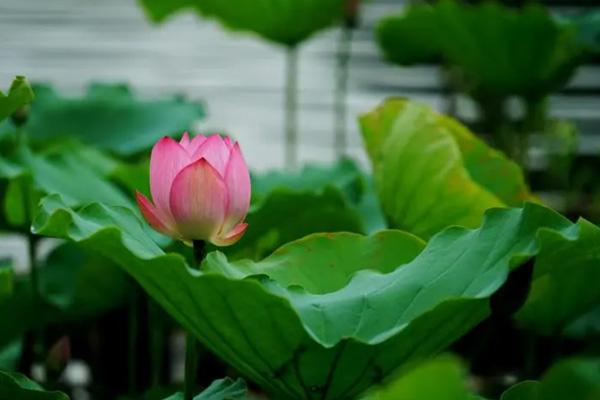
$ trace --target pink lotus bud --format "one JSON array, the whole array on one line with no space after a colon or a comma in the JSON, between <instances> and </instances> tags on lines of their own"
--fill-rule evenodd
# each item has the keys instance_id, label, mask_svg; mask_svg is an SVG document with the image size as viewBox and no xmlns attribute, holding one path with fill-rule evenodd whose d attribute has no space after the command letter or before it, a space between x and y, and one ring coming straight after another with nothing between
<instances>
[{"instance_id":1,"label":"pink lotus bud","mask_svg":"<svg viewBox=\"0 0 600 400\"><path fill-rule=\"evenodd\" d=\"M137 202L144 217L154 229L164 234L184 241L205 240L219 246L231 245L241 238L248 225L243 222L249 207L251 190L249 172L238 143L234 143L227 137L223 139L218 134L206 137L199 135L190 140L186 131L179 143L169 137L164 137L156 143L152 150L150 164L150 188L154 205L138 191L136 194Z\"/></svg>"}]
</instances>

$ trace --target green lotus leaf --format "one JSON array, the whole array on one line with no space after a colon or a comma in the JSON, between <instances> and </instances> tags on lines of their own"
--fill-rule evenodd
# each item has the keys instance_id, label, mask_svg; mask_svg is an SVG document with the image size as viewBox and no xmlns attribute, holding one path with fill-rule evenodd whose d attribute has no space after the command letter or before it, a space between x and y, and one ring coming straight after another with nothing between
<instances>
[{"instance_id":1,"label":"green lotus leaf","mask_svg":"<svg viewBox=\"0 0 600 400\"><path fill-rule=\"evenodd\" d=\"M113 263L105 258L84 250L72 243L67 243L59 246L49 253L41 267L39 277L41 294L45 301L63 312L71 320L97 315L125 304L130 288L126 275Z\"/></svg>"},{"instance_id":2,"label":"green lotus leaf","mask_svg":"<svg viewBox=\"0 0 600 400\"><path fill-rule=\"evenodd\" d=\"M524 381L512 386L502 394L500 400L540 400L544 399L540 396L540 389L541 385L540 382L534 381Z\"/></svg>"},{"instance_id":3,"label":"green lotus leaf","mask_svg":"<svg viewBox=\"0 0 600 400\"><path fill-rule=\"evenodd\" d=\"M85 97L63 97L47 86L34 86L37 99L32 103L29 118L24 128L29 134L32 140L44 142L58 138L74 137L82 142L123 155L135 154L150 147L163 135L179 135L185 130L191 129L194 123L204 116L203 107L197 103L187 102L180 98L164 98L156 100L148 100L137 98L123 85L91 85ZM4 130L11 128L4 125Z\"/></svg>"},{"instance_id":4,"label":"green lotus leaf","mask_svg":"<svg viewBox=\"0 0 600 400\"><path fill-rule=\"evenodd\" d=\"M572 23L576 25L579 42L591 53L596 54L600 54L600 10L597 8L589 8L586 12L574 15L570 15L566 16L566 23Z\"/></svg>"},{"instance_id":5,"label":"green lotus leaf","mask_svg":"<svg viewBox=\"0 0 600 400\"><path fill-rule=\"evenodd\" d=\"M548 250L537 257L536 268L529 296L523 308L516 314L516 318L522 325L548 335L560 332L579 317L585 314L600 304L600 255L596 249L600 239L600 231L597 226L583 220L579 222L580 229L579 240L574 243L568 243L554 233L547 233Z\"/></svg>"},{"instance_id":6,"label":"green lotus leaf","mask_svg":"<svg viewBox=\"0 0 600 400\"><path fill-rule=\"evenodd\" d=\"M346 159L329 166L323 165L309 165L298 172L290 172L274 171L263 174L252 175L253 203L247 218L249 225L248 232L237 244L226 249L228 255L241 256L254 259L261 259L283 244L315 232L326 232L345 231L361 233L379 230L385 227L373 190L367 178L353 161Z\"/></svg>"},{"instance_id":7,"label":"green lotus leaf","mask_svg":"<svg viewBox=\"0 0 600 400\"><path fill-rule=\"evenodd\" d=\"M0 371L0 399L37 400L68 400L68 397L64 393L56 391L46 391L39 385L33 381L30 380L22 374L2 371Z\"/></svg>"},{"instance_id":8,"label":"green lotus leaf","mask_svg":"<svg viewBox=\"0 0 600 400\"><path fill-rule=\"evenodd\" d=\"M373 111L360 117L363 139L374 170L375 183L383 211L392 227L407 230L423 237L429 237L449 225L473 227L479 225L486 210L493 207L510 206L519 206L526 200L533 200L519 167L499 152L489 147L458 122L435 112L426 106L402 99L389 99Z\"/></svg>"},{"instance_id":9,"label":"green lotus leaf","mask_svg":"<svg viewBox=\"0 0 600 400\"><path fill-rule=\"evenodd\" d=\"M98 160L91 156L86 162L85 157L91 154L85 146L62 145L44 152L35 153L25 145L18 145L14 151L0 160L0 178L7 179L8 183L4 197L4 210L7 221L13 226L29 225L31 220L30 216L36 209L40 197L46 194L59 193L68 204L79 205L94 201L101 201L109 204L133 207L133 200L127 196L98 171L98 166L93 162Z\"/></svg>"},{"instance_id":10,"label":"green lotus leaf","mask_svg":"<svg viewBox=\"0 0 600 400\"><path fill-rule=\"evenodd\" d=\"M233 380L230 378L226 378L213 381L208 387L196 396L195 395L194 400L243 400L247 398L247 391L245 382L241 379ZM184 395L181 393L177 393L165 399L166 400L184 400Z\"/></svg>"},{"instance_id":11,"label":"green lotus leaf","mask_svg":"<svg viewBox=\"0 0 600 400\"><path fill-rule=\"evenodd\" d=\"M580 339L600 337L600 303L592 309L576 319L563 330L563 334L568 337Z\"/></svg>"},{"instance_id":12,"label":"green lotus leaf","mask_svg":"<svg viewBox=\"0 0 600 400\"><path fill-rule=\"evenodd\" d=\"M403 14L386 17L379 22L376 29L377 40L387 59L392 62L401 65L410 65L422 63L431 63L442 59L442 52L439 42L440 34L436 25L435 10L429 6L409 6Z\"/></svg>"},{"instance_id":13,"label":"green lotus leaf","mask_svg":"<svg viewBox=\"0 0 600 400\"><path fill-rule=\"evenodd\" d=\"M382 386L371 389L361 400L423 400L427 399L446 400L465 400L473 398L467 387L467 377L465 369L458 358L446 355L419 364Z\"/></svg>"},{"instance_id":14,"label":"green lotus leaf","mask_svg":"<svg viewBox=\"0 0 600 400\"><path fill-rule=\"evenodd\" d=\"M318 191L323 189L328 186L333 186L341 190L350 201L359 201L363 194L365 183L363 178L363 174L355 162L349 159L343 159L332 165L307 165L299 171L286 171L276 170L261 174L252 174L252 194L254 201L262 200L269 194L277 189L287 189L300 192L303 191Z\"/></svg>"},{"instance_id":15,"label":"green lotus leaf","mask_svg":"<svg viewBox=\"0 0 600 400\"><path fill-rule=\"evenodd\" d=\"M545 372L540 381L526 381L515 385L509 389L501 396L501 400L535 400L594 399L600 398L600 359L594 358L570 358L558 362Z\"/></svg>"},{"instance_id":16,"label":"green lotus leaf","mask_svg":"<svg viewBox=\"0 0 600 400\"><path fill-rule=\"evenodd\" d=\"M0 121L1 121L13 114L19 107L26 105L32 102L34 98L34 93L25 77L21 76L17 76L13 81L7 95L6 95L0 91Z\"/></svg>"},{"instance_id":17,"label":"green lotus leaf","mask_svg":"<svg viewBox=\"0 0 600 400\"><path fill-rule=\"evenodd\" d=\"M193 9L197 1L198 0L171 0L173 1L165 0L139 0L140 4L145 11L148 18L154 22L162 22L175 13L188 9Z\"/></svg>"},{"instance_id":18,"label":"green lotus leaf","mask_svg":"<svg viewBox=\"0 0 600 400\"><path fill-rule=\"evenodd\" d=\"M291 46L297 45L316 32L330 26L343 17L345 0L265 0L261 1L245 0L178 0L174 2L167 0L140 0L150 18L158 22L163 20L176 11L193 8L205 17L214 18L229 29L255 33L265 39L282 45Z\"/></svg>"},{"instance_id":19,"label":"green lotus leaf","mask_svg":"<svg viewBox=\"0 0 600 400\"><path fill-rule=\"evenodd\" d=\"M327 231L332 232L343 231L363 233L363 228L361 219L358 213L346 199L339 189L329 186L319 191L296 191L281 189L273 191L262 201L252 207L245 219L249 226L245 235L235 244L226 249L227 253L236 257L245 257L255 259L260 259L269 254L282 245L290 241L298 239L311 233Z\"/></svg>"},{"instance_id":20,"label":"green lotus leaf","mask_svg":"<svg viewBox=\"0 0 600 400\"><path fill-rule=\"evenodd\" d=\"M545 372L541 380L540 396L539 400L584 399L593 399L600 398L600 358L569 358L558 362Z\"/></svg>"},{"instance_id":21,"label":"green lotus leaf","mask_svg":"<svg viewBox=\"0 0 600 400\"><path fill-rule=\"evenodd\" d=\"M164 253L147 234L143 224L130 209L96 204L75 210L65 205L58 196L48 196L43 201L33 228L35 233L71 239L117 262L170 314L215 353L276 397L339 399L355 396L399 367L430 357L444 349L489 314L488 299L505 281L509 272L533 256L543 254L554 241L548 239L560 235L565 242L577 244L580 239L582 222L575 224L548 208L529 203L522 209L494 209L488 211L479 229L449 228L432 238L419 254L419 239L407 233L389 232L369 237L346 233L317 234L286 245L269 257L256 263L245 260L231 262L218 252L209 254L201 271L191 270L180 255ZM350 259L342 256L352 250L358 255Z\"/></svg>"},{"instance_id":22,"label":"green lotus leaf","mask_svg":"<svg viewBox=\"0 0 600 400\"><path fill-rule=\"evenodd\" d=\"M478 5L470 5L452 0L443 0L432 6L418 4L399 16L386 17L379 26L378 36L379 42L388 58L402 64L422 61L438 53L452 65L458 68L469 89L486 93L495 93L501 95L519 95L536 98L559 88L565 84L572 75L584 54L584 48L579 43L575 26L558 23L546 9L537 5L530 5L517 10L503 6L496 2L483 2ZM402 55L406 48L407 55Z\"/></svg>"}]
</instances>

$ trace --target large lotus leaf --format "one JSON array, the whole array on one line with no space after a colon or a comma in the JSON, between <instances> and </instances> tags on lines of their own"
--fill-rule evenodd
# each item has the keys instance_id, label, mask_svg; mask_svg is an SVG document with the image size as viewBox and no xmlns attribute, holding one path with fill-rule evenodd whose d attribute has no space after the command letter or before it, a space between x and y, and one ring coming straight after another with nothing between
<instances>
[{"instance_id":1,"label":"large lotus leaf","mask_svg":"<svg viewBox=\"0 0 600 400\"><path fill-rule=\"evenodd\" d=\"M427 399L444 400L464 400L473 398L467 387L467 378L465 368L457 358L450 356L442 356L415 366L411 369L383 386L373 388L360 400L423 400Z\"/></svg>"},{"instance_id":2,"label":"large lotus leaf","mask_svg":"<svg viewBox=\"0 0 600 400\"><path fill-rule=\"evenodd\" d=\"M442 59L442 53L439 42L439 28L436 24L435 11L432 6L409 6L402 15L394 15L386 17L379 22L376 29L377 40L387 59L394 63L402 65L410 65L422 63L430 63Z\"/></svg>"},{"instance_id":3,"label":"large lotus leaf","mask_svg":"<svg viewBox=\"0 0 600 400\"><path fill-rule=\"evenodd\" d=\"M285 243L302 237L311 233L327 231L332 232L342 231L357 232L363 232L362 222L358 213L348 202L340 191L332 186L319 191L302 191L298 192L284 189L274 191L262 201L252 207L245 219L249 226L245 235L234 245L227 248L227 254L255 259L261 259Z\"/></svg>"},{"instance_id":4,"label":"large lotus leaf","mask_svg":"<svg viewBox=\"0 0 600 400\"><path fill-rule=\"evenodd\" d=\"M29 400L68 400L68 397L64 393L56 391L46 391L39 385L33 381L30 380L22 374L2 371L0 371L0 399Z\"/></svg>"},{"instance_id":5,"label":"large lotus leaf","mask_svg":"<svg viewBox=\"0 0 600 400\"><path fill-rule=\"evenodd\" d=\"M363 139L374 170L375 183L384 213L392 227L404 229L423 237L429 237L449 225L478 226L486 209L506 205L517 206L532 198L519 167L499 152L489 147L458 122L435 112L426 106L401 99L389 99L375 110L360 117Z\"/></svg>"},{"instance_id":6,"label":"large lotus leaf","mask_svg":"<svg viewBox=\"0 0 600 400\"><path fill-rule=\"evenodd\" d=\"M261 259L283 244L315 232L325 232L346 231L362 233L366 224L362 220L367 213L363 212L365 183L365 178L355 163L349 160L343 160L331 166L311 165L305 167L299 172L286 172L274 171L260 175L256 174L252 175L253 202L247 220L249 227L247 232L238 243L226 249L228 255L242 256L254 259Z\"/></svg>"},{"instance_id":7,"label":"large lotus leaf","mask_svg":"<svg viewBox=\"0 0 600 400\"><path fill-rule=\"evenodd\" d=\"M597 54L600 53L600 9L596 8L591 8L580 14L566 17L568 23L574 23L577 29L578 37L579 41L589 52Z\"/></svg>"},{"instance_id":8,"label":"large lotus leaf","mask_svg":"<svg viewBox=\"0 0 600 400\"><path fill-rule=\"evenodd\" d=\"M547 371L539 382L535 381L526 381L515 385L509 389L502 395L501 400L559 400L572 399L591 400L600 398L600 360L591 358L573 358L560 361L553 366Z\"/></svg>"},{"instance_id":9,"label":"large lotus leaf","mask_svg":"<svg viewBox=\"0 0 600 400\"><path fill-rule=\"evenodd\" d=\"M125 87L117 85L92 85L84 97L62 97L48 86L35 86L36 99L32 104L29 118L24 127L34 141L44 141L61 137L74 137L85 143L124 155L134 154L150 147L163 135L178 135L185 130L191 129L194 123L204 115L203 108L199 103L187 102L180 98L164 98L153 100L137 98Z\"/></svg>"},{"instance_id":10,"label":"large lotus leaf","mask_svg":"<svg viewBox=\"0 0 600 400\"><path fill-rule=\"evenodd\" d=\"M173 14L186 9L193 9L198 0L139 0L140 5L144 8L149 19L155 22L162 22Z\"/></svg>"},{"instance_id":11,"label":"large lotus leaf","mask_svg":"<svg viewBox=\"0 0 600 400\"><path fill-rule=\"evenodd\" d=\"M314 192L319 193L329 186L333 186L341 190L349 205L356 209L362 220L363 227L366 232L373 232L385 228L385 222L381 212L373 186L371 177L363 172L353 160L343 159L332 165L307 165L299 172L281 171L273 171L262 174L252 174L252 193L254 202L260 201L273 192L282 189L298 192Z\"/></svg>"},{"instance_id":12,"label":"large lotus leaf","mask_svg":"<svg viewBox=\"0 0 600 400\"><path fill-rule=\"evenodd\" d=\"M311 293L328 293L344 288L354 274L363 269L375 270L385 274L391 272L399 265L409 262L423 250L424 243L421 239L401 231L390 230L379 232L369 237L348 233L315 234L295 241L293 246L289 245L281 247L265 260L257 262L249 260L241 260L233 264L222 253L216 252L211 254L206 267L230 278L239 279L254 275L266 274L284 286L299 286ZM322 279L325 270L328 279ZM318 258L311 255L314 253L319 254Z\"/></svg>"},{"instance_id":13,"label":"large lotus leaf","mask_svg":"<svg viewBox=\"0 0 600 400\"><path fill-rule=\"evenodd\" d=\"M379 43L392 61L404 63L420 59L412 54L422 43L429 43L433 53L439 50L445 59L458 68L471 89L505 95L513 94L534 97L548 93L564 85L573 73L583 55L583 48L579 46L574 27L567 24L559 24L544 7L529 5L517 11L494 2L485 2L474 6L451 0L442 0L433 6L417 5L417 10L411 9L401 16L386 17L380 26ZM406 49L411 53L406 57L398 56Z\"/></svg>"},{"instance_id":14,"label":"large lotus leaf","mask_svg":"<svg viewBox=\"0 0 600 400\"><path fill-rule=\"evenodd\" d=\"M276 189L289 189L295 191L318 191L323 189L328 186L334 186L340 189L347 197L350 201L358 201L361 197L364 191L365 184L362 172L356 164L356 163L349 159L343 159L332 165L307 165L299 171L284 171L278 170L265 173L252 175L252 195L255 201L261 200Z\"/></svg>"},{"instance_id":15,"label":"large lotus leaf","mask_svg":"<svg viewBox=\"0 0 600 400\"><path fill-rule=\"evenodd\" d=\"M207 388L197 395L195 396L193 400L242 400L247 399L247 391L245 382L241 379L233 380L230 378L226 378L213 381ZM184 400L184 395L181 393L177 393L165 399L166 400Z\"/></svg>"},{"instance_id":16,"label":"large lotus leaf","mask_svg":"<svg viewBox=\"0 0 600 400\"><path fill-rule=\"evenodd\" d=\"M185 1L179 0L174 4L168 0L141 0L151 18L157 21L163 20L170 14L183 8L193 7L202 15L210 18L214 18L230 29L254 33L270 41L280 44L290 46L297 45L316 32L330 26L343 17L345 0L264 0L260 1L250 0L189 0Z\"/></svg>"},{"instance_id":17,"label":"large lotus leaf","mask_svg":"<svg viewBox=\"0 0 600 400\"><path fill-rule=\"evenodd\" d=\"M26 78L18 75L13 81L7 95L6 95L0 91L0 121L1 121L14 113L21 106L31 103L34 98L34 94Z\"/></svg>"},{"instance_id":18,"label":"large lotus leaf","mask_svg":"<svg viewBox=\"0 0 600 400\"><path fill-rule=\"evenodd\" d=\"M539 400L586 399L596 399L600 398L600 359L596 358L571 358L559 362L549 369L544 375L541 380L541 387Z\"/></svg>"},{"instance_id":19,"label":"large lotus leaf","mask_svg":"<svg viewBox=\"0 0 600 400\"><path fill-rule=\"evenodd\" d=\"M29 224L28 212L36 207L41 194L60 193L68 204L74 205L97 201L101 201L109 204L133 207L132 199L127 196L103 176L98 169L98 157L89 157L95 152L87 151L86 147L65 144L43 153L34 153L27 146L19 145L14 153L5 158L0 160L0 177L9 180L4 199L4 210L8 221L14 226ZM29 203L29 210L25 207Z\"/></svg>"},{"instance_id":20,"label":"large lotus leaf","mask_svg":"<svg viewBox=\"0 0 600 400\"><path fill-rule=\"evenodd\" d=\"M554 233L548 233L547 241L549 245L548 251L538 256L534 278L529 296L524 306L516 315L517 319L525 326L546 334L554 334L559 332L576 319L600 304L600 255L597 246L600 241L600 231L597 226L585 221L580 221L580 239L574 243L568 243Z\"/></svg>"},{"instance_id":21,"label":"large lotus leaf","mask_svg":"<svg viewBox=\"0 0 600 400\"><path fill-rule=\"evenodd\" d=\"M84 318L102 313L125 304L130 288L127 276L112 262L103 257L90 253L72 243L66 243L54 249L45 260L39 274L41 293L45 301L59 309L71 319Z\"/></svg>"},{"instance_id":22,"label":"large lotus leaf","mask_svg":"<svg viewBox=\"0 0 600 400\"><path fill-rule=\"evenodd\" d=\"M43 202L33 229L36 233L72 239L114 260L133 276L166 311L215 353L277 397L339 399L356 395L400 366L426 358L442 350L488 315L488 298L504 283L511 268L515 268L534 255L547 251L548 238L560 234L565 242L579 242L581 226L542 206L528 203L523 209L495 209L487 212L483 225L479 229L450 228L435 236L413 260L407 250L417 248L399 244L417 241L412 235L398 233L398 246L381 243L379 250L373 250L374 238L357 238L349 247L362 247L362 253L351 260L342 257L344 253L355 250L337 244L347 240L349 233L319 234L287 245L271 256L253 265L247 261L230 262L217 252L208 255L203 272L189 269L180 255L165 253L151 240L139 219L129 209L93 204L76 211L64 205L57 196L48 196ZM395 252L382 258L382 266L373 265L374 254L384 249ZM319 267L322 271L318 280L312 279L317 272L303 273ZM395 256L398 267L385 273ZM353 265L340 267L340 259ZM298 275L287 271L293 264ZM349 283L340 288L344 279Z\"/></svg>"},{"instance_id":23,"label":"large lotus leaf","mask_svg":"<svg viewBox=\"0 0 600 400\"><path fill-rule=\"evenodd\" d=\"M563 334L566 336L580 339L584 338L588 338L600 337L600 303L592 309L579 317L571 323L564 329Z\"/></svg>"}]
</instances>

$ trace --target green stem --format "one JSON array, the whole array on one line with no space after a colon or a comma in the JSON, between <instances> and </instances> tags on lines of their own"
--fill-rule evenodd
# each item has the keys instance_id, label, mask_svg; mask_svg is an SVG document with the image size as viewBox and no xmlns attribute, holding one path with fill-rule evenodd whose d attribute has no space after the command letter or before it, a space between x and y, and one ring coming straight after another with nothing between
<instances>
[{"instance_id":1,"label":"green stem","mask_svg":"<svg viewBox=\"0 0 600 400\"><path fill-rule=\"evenodd\" d=\"M33 335L33 356L32 361L38 361L42 360L45 352L44 346L45 330L45 314L44 305L41 293L37 252L38 237L32 233L29 228L27 231L27 244L28 256L30 263L30 279L32 298L34 309L38 310L39 324ZM33 217L31 211L32 204L30 187L27 180L23 179L20 183L23 196L23 201L24 213L26 224L31 225ZM25 140L25 136L18 128L20 140Z\"/></svg>"},{"instance_id":2,"label":"green stem","mask_svg":"<svg viewBox=\"0 0 600 400\"><path fill-rule=\"evenodd\" d=\"M184 400L192 400L196 392L196 384L198 372L198 343L192 334L188 333L186 339L185 368L184 398Z\"/></svg>"},{"instance_id":3,"label":"green stem","mask_svg":"<svg viewBox=\"0 0 600 400\"><path fill-rule=\"evenodd\" d=\"M348 80L349 74L349 62L351 53L353 30L351 26L344 24L341 30L337 55L335 101L335 122L334 126L335 138L335 150L337 158L342 157L346 154L347 144L347 129L346 125L347 105Z\"/></svg>"},{"instance_id":4,"label":"green stem","mask_svg":"<svg viewBox=\"0 0 600 400\"><path fill-rule=\"evenodd\" d=\"M547 98L544 97L540 98L531 98L525 100L525 114L523 126L523 131L529 134L543 132L547 121Z\"/></svg>"},{"instance_id":5,"label":"green stem","mask_svg":"<svg viewBox=\"0 0 600 400\"><path fill-rule=\"evenodd\" d=\"M297 117L298 95L298 51L296 46L287 47L286 60L286 74L285 121L286 126L285 147L285 164L288 169L296 168L298 160L298 151L297 146L298 142L297 133L298 124Z\"/></svg>"},{"instance_id":6,"label":"green stem","mask_svg":"<svg viewBox=\"0 0 600 400\"><path fill-rule=\"evenodd\" d=\"M28 256L30 261L30 280L34 309L38 310L39 324L33 335L33 361L39 361L43 359L44 352L45 324L44 305L42 299L40 286L39 269L37 263L37 238L33 233L28 233L27 239ZM28 203L25 207L29 207Z\"/></svg>"},{"instance_id":7,"label":"green stem","mask_svg":"<svg viewBox=\"0 0 600 400\"><path fill-rule=\"evenodd\" d=\"M198 356L199 350L198 345L198 341L192 333L188 332L186 338L185 376L184 389L184 400L192 400L197 389L198 367ZM204 241L193 241L194 254L196 263L196 268L200 269L201 264L205 256L206 245Z\"/></svg>"}]
</instances>

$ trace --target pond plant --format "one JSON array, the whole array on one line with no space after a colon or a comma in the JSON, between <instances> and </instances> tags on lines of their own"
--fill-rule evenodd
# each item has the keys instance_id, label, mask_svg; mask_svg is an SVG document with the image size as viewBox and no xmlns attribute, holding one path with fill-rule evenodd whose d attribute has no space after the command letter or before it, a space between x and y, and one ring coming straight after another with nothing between
<instances>
[{"instance_id":1,"label":"pond plant","mask_svg":"<svg viewBox=\"0 0 600 400\"><path fill-rule=\"evenodd\" d=\"M568 23L560 25L538 5L515 11L491 2L475 6L444 0L430 5L413 5L400 16L387 17L378 27L377 37L388 58L400 64L441 58L459 87L480 103L485 124L469 124L405 97L391 97L356 118L369 167L344 158L334 163L258 173L248 169L243 154L244 145L231 136L194 132L195 122L205 115L201 105L178 97L140 98L124 85L93 84L82 97L64 97L47 85L30 85L25 78L17 76L6 93L0 92L0 229L24 240L30 267L23 270L10 258L0 260L0 399L78 400L82 392L94 399L236 400L240 399L359 400L583 400L600 398L600 227L586 218L567 218L545 202L529 184L522 156L524 141L501 141L505 122L496 122L493 108L515 94L527 102L524 125L548 121L545 105L548 94L565 83L579 64L582 50ZM288 54L288 162L295 164L296 50L312 34L345 17L348 30L358 2L331 1L143 0L150 16L158 22L180 9L189 9L233 29L251 32L285 47ZM90 379L77 383L68 369L84 364ZM185 340L184 360L178 361L172 344L183 332ZM512 60L513 54L535 53L539 63ZM474 131L493 127L491 145ZM337 127L339 154L343 153L342 127ZM348 48L341 50L342 69L347 67ZM342 45L348 46L350 31L343 31ZM509 48L505 38L523 37ZM172 371L184 365L181 380ZM346 82L340 81L338 91L344 95ZM478 37L465 33L471 28L481 33ZM433 25L447 28L441 36ZM492 54L497 63L483 62ZM437 35L425 41L424 32Z\"/></svg>"}]
</instances>

